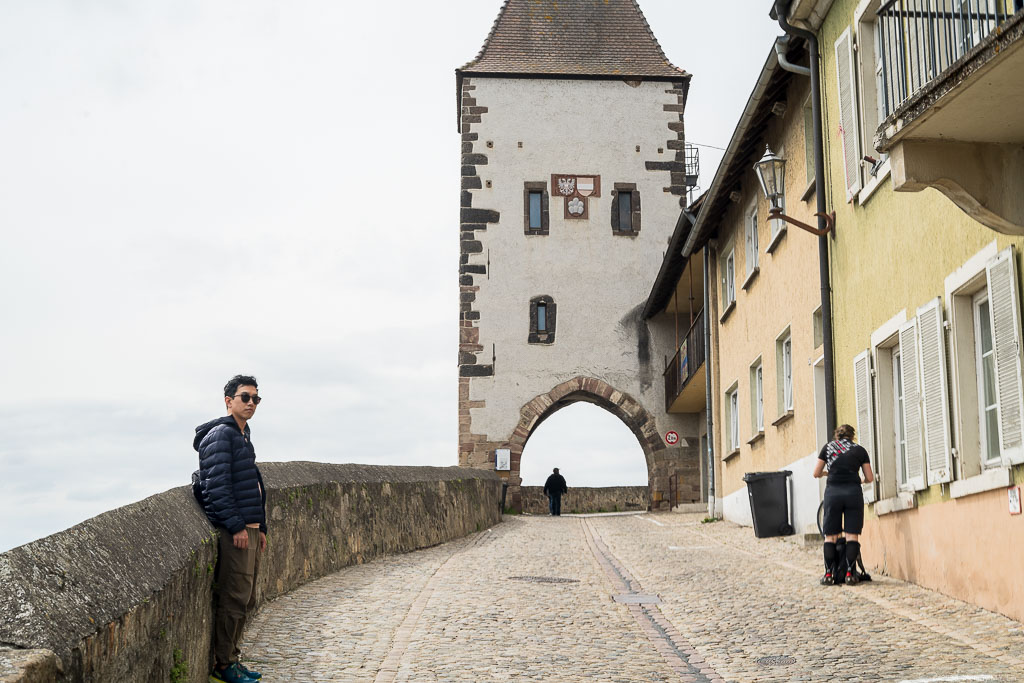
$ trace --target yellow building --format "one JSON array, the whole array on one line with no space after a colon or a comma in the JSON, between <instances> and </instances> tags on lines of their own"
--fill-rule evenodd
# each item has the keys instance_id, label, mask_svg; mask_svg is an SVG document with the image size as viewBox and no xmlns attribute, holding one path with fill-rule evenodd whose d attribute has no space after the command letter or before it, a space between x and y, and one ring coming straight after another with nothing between
<instances>
[{"instance_id":1,"label":"yellow building","mask_svg":"<svg viewBox=\"0 0 1024 683\"><path fill-rule=\"evenodd\" d=\"M837 213L835 237L830 249L837 419L857 426L859 441L871 452L878 480L866 490L870 503L861 547L866 564L883 572L1024 620L1024 555L1018 549L1024 537L1024 517L1020 514L1020 486L1024 479L1024 394L1022 390L1021 253L1024 247L1024 11L1020 0L961 3L799 0L780 4L789 23L814 30L819 41L829 206Z\"/></svg>"},{"instance_id":2,"label":"yellow building","mask_svg":"<svg viewBox=\"0 0 1024 683\"><path fill-rule=\"evenodd\" d=\"M715 511L730 521L750 525L752 520L744 474L748 472L790 470L791 525L805 538L817 538L816 514L820 499L819 482L810 475L825 435L823 350L818 279L818 238L780 220L768 218L769 206L753 168L767 147L786 160L784 208L788 215L806 222L813 221L815 184L812 155L805 129L810 125L809 78L784 69L773 45L771 49L708 192L691 208L691 217L679 225L648 303L647 312L672 316L683 310L682 330L690 329L689 302L704 296L707 287L711 350L707 388L702 365L698 374L680 370L682 359L696 341L692 332L680 335L681 352L666 365L666 401L670 412L697 412L705 408L710 392L715 466ZM783 60L793 63L807 62L802 41L796 40L783 53ZM704 333L702 309L694 319ZM707 279L703 280L705 249L708 263Z\"/></svg>"}]
</instances>

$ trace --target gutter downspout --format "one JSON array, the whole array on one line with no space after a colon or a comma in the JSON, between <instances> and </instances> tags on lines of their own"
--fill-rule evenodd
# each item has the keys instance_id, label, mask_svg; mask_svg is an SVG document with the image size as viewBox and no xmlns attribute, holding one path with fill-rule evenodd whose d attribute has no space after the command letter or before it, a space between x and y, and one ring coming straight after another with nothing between
<instances>
[{"instance_id":1,"label":"gutter downspout","mask_svg":"<svg viewBox=\"0 0 1024 683\"><path fill-rule=\"evenodd\" d=\"M811 84L813 135L818 230L824 230L827 226L824 217L826 210L824 158L821 107L819 52L817 36L812 32L795 27L788 22L787 15L791 0L775 0L775 10L780 27L788 34L800 37L807 41L810 60L808 72ZM824 234L819 237L819 273L822 319L827 438L831 438L836 428L836 417L831 294L828 246L828 236ZM785 69L799 73L790 63L784 62L783 52L789 36L783 39L781 50L777 41L776 46L780 65Z\"/></svg>"},{"instance_id":2,"label":"gutter downspout","mask_svg":"<svg viewBox=\"0 0 1024 683\"><path fill-rule=\"evenodd\" d=\"M711 364L712 360L711 351L710 294L710 245L705 243L703 262L705 332L704 332L705 370L706 400L707 457L708 487L708 517L716 518L715 470L712 398L713 400Z\"/></svg>"}]
</instances>

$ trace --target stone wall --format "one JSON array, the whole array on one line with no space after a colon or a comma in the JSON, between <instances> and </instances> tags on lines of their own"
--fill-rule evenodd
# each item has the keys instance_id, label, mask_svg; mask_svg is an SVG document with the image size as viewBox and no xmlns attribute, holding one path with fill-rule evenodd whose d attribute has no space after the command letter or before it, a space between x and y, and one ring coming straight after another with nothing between
<instances>
[{"instance_id":1,"label":"stone wall","mask_svg":"<svg viewBox=\"0 0 1024 683\"><path fill-rule=\"evenodd\" d=\"M584 513L626 511L646 511L649 507L649 492L647 486L627 486L623 487L571 488L562 498L562 513ZM523 512L531 514L548 514L548 501L541 486L521 486Z\"/></svg>"},{"instance_id":2,"label":"stone wall","mask_svg":"<svg viewBox=\"0 0 1024 683\"><path fill-rule=\"evenodd\" d=\"M0 554L0 646L20 650L0 650L0 683L38 681L201 682L207 679L212 622L211 601L217 558L216 535L187 487L180 487L95 517L67 530ZM257 584L260 603L343 567L387 555L433 546L500 522L500 479L493 473L458 467L392 467L294 462L261 464L268 491L268 547ZM28 653L28 649L50 650L58 654Z\"/></svg>"}]
</instances>

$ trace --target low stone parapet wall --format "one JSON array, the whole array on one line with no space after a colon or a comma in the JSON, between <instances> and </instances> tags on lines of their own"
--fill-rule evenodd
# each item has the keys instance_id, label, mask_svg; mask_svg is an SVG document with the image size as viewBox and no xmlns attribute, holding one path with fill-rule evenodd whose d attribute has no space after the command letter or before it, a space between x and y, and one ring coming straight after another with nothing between
<instances>
[{"instance_id":1,"label":"low stone parapet wall","mask_svg":"<svg viewBox=\"0 0 1024 683\"><path fill-rule=\"evenodd\" d=\"M190 487L179 487L103 514L61 532L0 554L0 647L0 682L91 681L200 683L207 680L212 624L211 600L217 559L216 533L193 498ZM257 585L259 603L346 566L439 544L499 523L501 482L495 473L460 467L394 467L293 462L260 464L267 488L268 544Z\"/></svg>"},{"instance_id":2,"label":"low stone parapet wall","mask_svg":"<svg viewBox=\"0 0 1024 683\"><path fill-rule=\"evenodd\" d=\"M583 513L637 511L646 511L649 507L649 493L647 485L618 487L571 488L562 498L561 507L563 513ZM541 486L523 486L521 489L523 512L531 514L548 514L548 500Z\"/></svg>"}]
</instances>

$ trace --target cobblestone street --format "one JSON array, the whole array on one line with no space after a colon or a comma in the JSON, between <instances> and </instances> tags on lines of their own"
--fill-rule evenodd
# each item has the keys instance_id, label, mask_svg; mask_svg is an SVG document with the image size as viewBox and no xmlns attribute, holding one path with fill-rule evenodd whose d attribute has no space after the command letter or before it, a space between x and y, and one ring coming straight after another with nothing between
<instances>
[{"instance_id":1,"label":"cobblestone street","mask_svg":"<svg viewBox=\"0 0 1024 683\"><path fill-rule=\"evenodd\" d=\"M244 659L264 673L264 681L693 681L1024 681L1024 625L1001 616L885 576L855 587L819 587L820 553L776 539L754 539L752 530L727 523L701 524L699 514L508 517L499 526L447 545L350 568L311 583L267 605L250 622L243 647Z\"/></svg>"}]
</instances>

